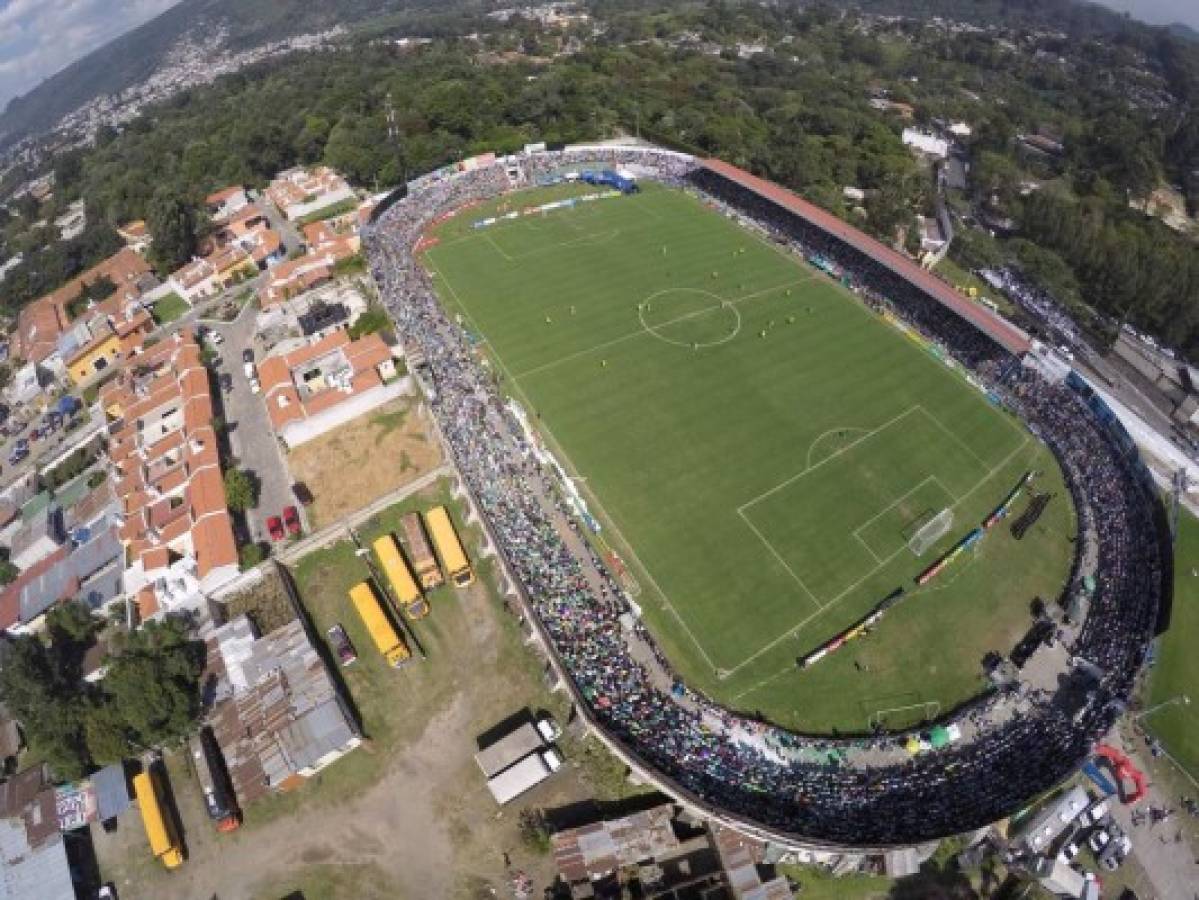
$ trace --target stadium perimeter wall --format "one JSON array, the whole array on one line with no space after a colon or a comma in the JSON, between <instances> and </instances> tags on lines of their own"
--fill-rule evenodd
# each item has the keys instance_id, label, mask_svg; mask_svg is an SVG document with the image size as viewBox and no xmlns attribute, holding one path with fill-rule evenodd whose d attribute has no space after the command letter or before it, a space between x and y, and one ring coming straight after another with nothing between
<instances>
[{"instance_id":1,"label":"stadium perimeter wall","mask_svg":"<svg viewBox=\"0 0 1199 900\"><path fill-rule=\"evenodd\" d=\"M776 830L709 804L642 759L623 742L607 733L578 689L506 556L468 483L454 461L453 468L459 491L483 530L505 578L513 586L523 612L556 680L555 689L567 692L589 732L599 740L643 782L663 792L694 813L755 838L797 851L849 854L876 854L916 845L911 842L868 844L841 844ZM708 159L702 166L723 176L794 213L858 250L883 262L888 268L943 304L1017 356L1030 348L1028 337L1011 323L985 312L952 293L952 289L878 242L836 220L829 226L822 219L830 216L788 191L720 161ZM652 149L657 153L665 152L658 148L605 144L566 147L567 151L604 153L622 150ZM681 159L694 160L690 154L665 150ZM1160 527L1161 505L1156 512Z\"/></svg>"},{"instance_id":2,"label":"stadium perimeter wall","mask_svg":"<svg viewBox=\"0 0 1199 900\"><path fill-rule=\"evenodd\" d=\"M790 851L861 855L880 854L921 844L925 842L868 845L827 842L774 830L711 805L644 760L617 738L611 736L593 714L588 702L579 691L567 667L558 654L523 585L510 564L502 544L497 538L468 481L461 473L452 454L448 454L457 494L465 500L472 516L486 536L486 543L501 569L504 578L518 598L524 620L529 623L533 637L554 676L553 689L566 693L587 730L630 770L633 777L668 796L692 813L756 839L782 847ZM568 151L603 153L622 148L602 145L570 145ZM444 446L450 446L435 416L433 426ZM694 159L687 153L655 149L657 153L667 152L683 160Z\"/></svg>"}]
</instances>

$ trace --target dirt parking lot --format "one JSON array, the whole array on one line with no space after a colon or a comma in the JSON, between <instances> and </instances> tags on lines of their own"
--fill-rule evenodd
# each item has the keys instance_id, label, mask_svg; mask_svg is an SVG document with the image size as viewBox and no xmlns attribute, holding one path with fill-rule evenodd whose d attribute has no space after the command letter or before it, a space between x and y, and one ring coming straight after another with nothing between
<instances>
[{"instance_id":1,"label":"dirt parking lot","mask_svg":"<svg viewBox=\"0 0 1199 900\"><path fill-rule=\"evenodd\" d=\"M229 835L216 835L205 815L198 787L184 757L171 757L168 768L184 828L189 860L172 874L151 860L135 811L124 818L116 836L95 835L102 876L116 882L122 898L206 898L264 900L302 891L305 898L480 898L512 895L507 886L511 873L520 869L534 877L537 896L552 878L552 859L522 840L517 818L524 807L544 808L552 820L568 824L595 813L591 799L640 803L639 792L624 779L624 768L592 739L567 733L560 743L568 764L554 777L502 809L495 805L473 760L477 736L522 708L551 710L563 723L568 712L561 696L548 693L540 660L522 642L517 624L496 599L490 564L479 565L480 578L466 591L443 587L431 595L432 615L415 626L415 635L428 657L397 671L384 666L345 600L345 589L360 576L362 564L345 542L305 557L292 572L318 635L335 621L343 622L361 658L342 673L369 741L293 793L272 797L247 809L244 827ZM388 510L361 527L366 539L395 528L403 511L449 501L444 483ZM464 532L474 560L477 536Z\"/></svg>"},{"instance_id":2,"label":"dirt parking lot","mask_svg":"<svg viewBox=\"0 0 1199 900\"><path fill-rule=\"evenodd\" d=\"M393 401L291 451L286 458L293 482L303 483L315 499L307 509L310 527L319 529L366 505L371 501L411 482L442 462L440 448L430 432L430 416L414 399L403 398Z\"/></svg>"}]
</instances>

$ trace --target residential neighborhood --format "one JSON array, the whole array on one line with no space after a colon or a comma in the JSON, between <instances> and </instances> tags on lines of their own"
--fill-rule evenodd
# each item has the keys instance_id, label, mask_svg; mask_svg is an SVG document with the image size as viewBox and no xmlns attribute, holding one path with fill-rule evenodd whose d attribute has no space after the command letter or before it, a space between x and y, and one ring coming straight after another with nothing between
<instances>
[{"instance_id":1,"label":"residential neighborhood","mask_svg":"<svg viewBox=\"0 0 1199 900\"><path fill-rule=\"evenodd\" d=\"M1199 618L1199 12L1108 0L1010 3L525 0L0 3L0 900L1192 900L1199 877L1199 661L1190 646Z\"/></svg>"}]
</instances>

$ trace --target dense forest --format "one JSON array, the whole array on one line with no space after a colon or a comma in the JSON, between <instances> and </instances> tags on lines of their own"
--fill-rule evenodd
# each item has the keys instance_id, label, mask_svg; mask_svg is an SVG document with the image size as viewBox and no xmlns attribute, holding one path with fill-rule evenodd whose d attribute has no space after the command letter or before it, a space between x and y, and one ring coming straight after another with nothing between
<instances>
[{"instance_id":1,"label":"dense forest","mask_svg":"<svg viewBox=\"0 0 1199 900\"><path fill-rule=\"evenodd\" d=\"M56 204L84 197L91 222L83 249L43 266L37 254L0 286L0 304L13 311L91 253L107 252L112 226L133 218L179 217L179 203L196 211L206 191L234 182L259 186L288 165L324 161L366 188L381 188L478 150L514 150L529 140L586 140L630 132L699 153L721 156L794 188L814 201L891 242L912 231L913 214L930 212L932 175L900 144L901 118L870 108L872 96L912 105L916 124L961 120L971 125L969 189L949 198L965 224L986 216L1012 223L996 237L981 229L961 228L952 253L965 266L1018 264L1066 303L1132 321L1194 355L1199 354L1199 253L1194 242L1129 205L1163 183L1180 186L1194 212L1199 203L1199 46L1089 6L1002 0L949 5L984 21L1054 23L1057 31L1022 24L1000 32L848 14L832 5L809 7L713 2L678 4L596 0L588 5L597 22L554 31L522 17L501 26L493 19L474 37L444 37L418 50L401 50L380 36L410 32L412 24L377 24L338 52L293 57L261 65L175 97L121 132L103 131L92 148L58 157ZM1058 157L1031 156L1020 148L1020 134L1051 134L1065 149ZM892 0L876 5L889 11L943 13L947 4L938 0ZM0 236L33 247L26 211L16 210ZM434 23L452 33L451 21L474 22L475 7L449 4ZM388 101L395 109L401 138L389 142L384 119ZM844 187L862 188L866 201L847 205Z\"/></svg>"}]
</instances>

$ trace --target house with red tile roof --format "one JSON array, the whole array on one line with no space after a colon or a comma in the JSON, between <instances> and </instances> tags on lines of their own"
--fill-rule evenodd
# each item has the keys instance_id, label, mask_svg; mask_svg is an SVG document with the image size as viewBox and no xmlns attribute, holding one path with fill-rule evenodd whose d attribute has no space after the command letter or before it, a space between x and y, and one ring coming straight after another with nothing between
<instances>
[{"instance_id":1,"label":"house with red tile roof","mask_svg":"<svg viewBox=\"0 0 1199 900\"><path fill-rule=\"evenodd\" d=\"M249 204L249 198L243 186L239 185L233 185L212 193L205 198L205 208L213 224L219 224L231 218Z\"/></svg>"},{"instance_id":2,"label":"house with red tile roof","mask_svg":"<svg viewBox=\"0 0 1199 900\"><path fill-rule=\"evenodd\" d=\"M20 311L11 354L27 361L43 363L56 353L59 338L79 314L79 298L86 288L102 278L108 278L116 288L111 295L90 307L90 311L120 316L138 302L144 292L155 286L149 266L141 256L130 247L125 248L48 294L29 304Z\"/></svg>"},{"instance_id":3,"label":"house with red tile roof","mask_svg":"<svg viewBox=\"0 0 1199 900\"><path fill-rule=\"evenodd\" d=\"M107 463L113 486L122 507L124 521L119 535L126 552L125 592L136 597L142 618L199 606L204 596L238 575L238 554L225 497L216 436L212 423L214 414L209 375L201 360L201 349L190 329L185 329L146 350L101 389L99 401L108 419L109 446Z\"/></svg>"},{"instance_id":4,"label":"house with red tile roof","mask_svg":"<svg viewBox=\"0 0 1199 900\"><path fill-rule=\"evenodd\" d=\"M333 278L338 262L351 258L357 254L360 241L356 234L335 239L301 257L281 263L272 268L265 284L259 291L260 304L264 310L327 282Z\"/></svg>"},{"instance_id":5,"label":"house with red tile roof","mask_svg":"<svg viewBox=\"0 0 1199 900\"><path fill-rule=\"evenodd\" d=\"M270 184L266 192L268 198L288 220L295 221L345 201L355 199L355 194L346 181L336 172L328 167L319 166L311 168L297 167L280 173Z\"/></svg>"},{"instance_id":6,"label":"house with red tile roof","mask_svg":"<svg viewBox=\"0 0 1199 900\"><path fill-rule=\"evenodd\" d=\"M267 357L257 366L263 397L273 429L286 446L293 448L410 390L407 380L398 378L393 351L377 333L352 341L344 330L337 330L313 343Z\"/></svg>"}]
</instances>

